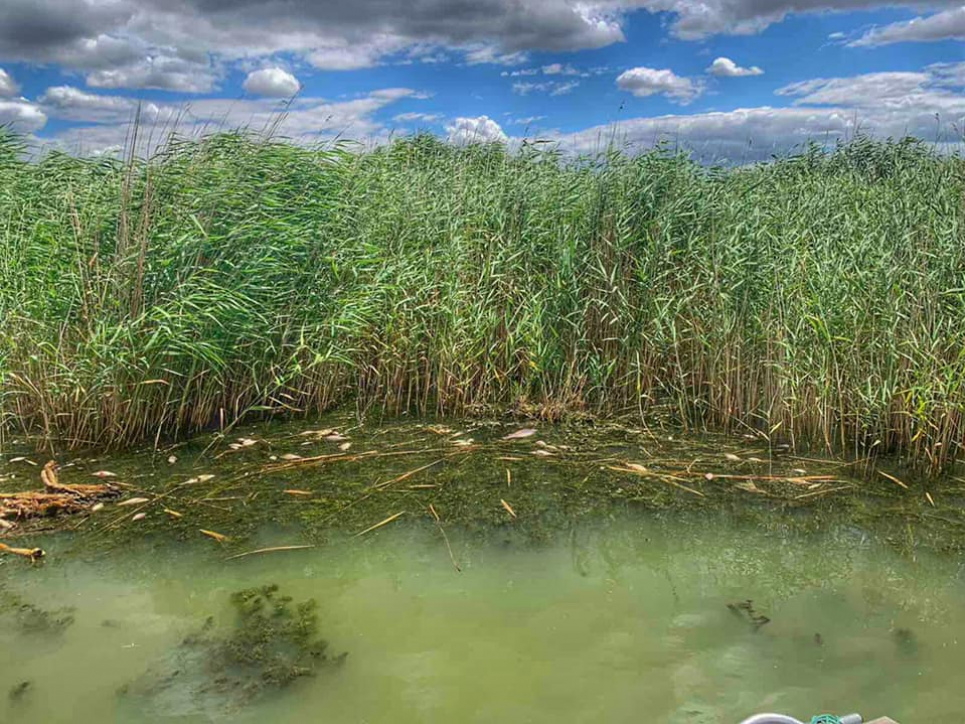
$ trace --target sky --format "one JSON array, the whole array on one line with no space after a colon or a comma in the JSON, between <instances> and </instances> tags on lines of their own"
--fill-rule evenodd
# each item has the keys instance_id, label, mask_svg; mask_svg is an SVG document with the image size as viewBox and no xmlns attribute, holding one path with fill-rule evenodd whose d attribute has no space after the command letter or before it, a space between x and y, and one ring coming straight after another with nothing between
<instances>
[{"instance_id":1,"label":"sky","mask_svg":"<svg viewBox=\"0 0 965 724\"><path fill-rule=\"evenodd\" d=\"M750 162L793 151L810 141L829 143L861 132L897 138L910 134L949 149L962 140L965 120L965 5L945 1L881 3L871 0L147 0L0 0L0 123L28 136L34 147L54 147L85 155L123 150L134 114L140 113L142 143L157 143L173 129L187 136L236 127L264 130L307 144L340 138L375 143L421 130L459 142L547 139L575 152L594 151L613 141L642 149L662 141L686 147L702 159Z\"/></svg>"}]
</instances>

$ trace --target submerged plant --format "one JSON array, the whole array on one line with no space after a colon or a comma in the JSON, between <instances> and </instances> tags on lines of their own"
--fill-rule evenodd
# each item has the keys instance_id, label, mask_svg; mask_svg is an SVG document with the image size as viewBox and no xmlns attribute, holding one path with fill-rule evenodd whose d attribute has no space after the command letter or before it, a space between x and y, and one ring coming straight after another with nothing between
<instances>
[{"instance_id":1,"label":"submerged plant","mask_svg":"<svg viewBox=\"0 0 965 724\"><path fill-rule=\"evenodd\" d=\"M239 591L230 596L235 618L230 628L223 630L216 629L214 618L209 618L199 630L187 636L168 659L155 666L121 692L146 697L161 711L186 706L215 713L245 705L257 698L290 685L301 678L314 676L321 670L341 665L347 657L346 652L332 658L327 655L328 642L317 638L318 618L314 599L295 604L290 597L278 595L277 584Z\"/></svg>"}]
</instances>

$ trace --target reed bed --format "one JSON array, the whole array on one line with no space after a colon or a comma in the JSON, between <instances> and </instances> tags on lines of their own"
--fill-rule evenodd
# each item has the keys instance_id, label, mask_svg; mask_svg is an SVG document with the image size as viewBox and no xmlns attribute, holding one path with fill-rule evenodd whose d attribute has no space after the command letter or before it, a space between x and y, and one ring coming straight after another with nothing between
<instances>
[{"instance_id":1,"label":"reed bed","mask_svg":"<svg viewBox=\"0 0 965 724\"><path fill-rule=\"evenodd\" d=\"M55 153L26 162L17 136L0 136L0 413L5 427L76 445L114 446L177 436L259 415L310 414L349 401L390 411L455 414L481 409L517 408L555 416L566 412L664 414L690 429L744 429L797 446L897 454L937 471L956 459L964 443L965 365L965 165L913 141L879 142L862 137L830 151L816 148L754 168L707 168L664 148L637 156L613 151L572 159L539 144L510 151L496 144L455 147L421 134L364 153L345 146L308 148L240 133L221 133L201 141L173 141L149 160L77 158Z\"/></svg>"}]
</instances>

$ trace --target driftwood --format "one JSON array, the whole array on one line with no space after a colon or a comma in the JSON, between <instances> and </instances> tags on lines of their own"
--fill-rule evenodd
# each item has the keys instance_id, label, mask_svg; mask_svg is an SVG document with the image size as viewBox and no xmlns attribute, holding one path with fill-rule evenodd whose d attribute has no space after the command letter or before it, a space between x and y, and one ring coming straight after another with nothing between
<instances>
[{"instance_id":1,"label":"driftwood","mask_svg":"<svg viewBox=\"0 0 965 724\"><path fill-rule=\"evenodd\" d=\"M25 557L35 561L43 558L46 554L41 548L20 548L12 547L2 543L0 543L0 552L13 554Z\"/></svg>"},{"instance_id":2,"label":"driftwood","mask_svg":"<svg viewBox=\"0 0 965 724\"><path fill-rule=\"evenodd\" d=\"M57 474L57 464L50 460L41 471L41 477L46 491L27 491L12 493L0 493L0 519L8 518L17 519L40 517L81 512L89 510L91 504L98 500L117 496L121 493L117 487L107 484L81 485L68 485L60 483Z\"/></svg>"}]
</instances>

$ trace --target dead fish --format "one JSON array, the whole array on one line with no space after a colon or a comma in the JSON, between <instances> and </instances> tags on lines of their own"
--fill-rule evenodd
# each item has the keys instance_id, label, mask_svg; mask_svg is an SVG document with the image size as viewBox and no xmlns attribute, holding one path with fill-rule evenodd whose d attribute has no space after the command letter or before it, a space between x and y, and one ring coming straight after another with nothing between
<instances>
[{"instance_id":1,"label":"dead fish","mask_svg":"<svg viewBox=\"0 0 965 724\"><path fill-rule=\"evenodd\" d=\"M297 489L286 489L282 492L289 495L298 496L311 496L313 493L309 491Z\"/></svg>"},{"instance_id":2,"label":"dead fish","mask_svg":"<svg viewBox=\"0 0 965 724\"><path fill-rule=\"evenodd\" d=\"M179 518L183 517L181 513L167 508L163 508L164 512L173 518Z\"/></svg>"},{"instance_id":3,"label":"dead fish","mask_svg":"<svg viewBox=\"0 0 965 724\"><path fill-rule=\"evenodd\" d=\"M725 453L724 456L728 461L737 462L741 461L740 457L732 453Z\"/></svg>"},{"instance_id":4,"label":"dead fish","mask_svg":"<svg viewBox=\"0 0 965 724\"><path fill-rule=\"evenodd\" d=\"M239 442L242 447L248 447L257 444L257 440L249 438L239 438L238 442Z\"/></svg>"},{"instance_id":5,"label":"dead fish","mask_svg":"<svg viewBox=\"0 0 965 724\"><path fill-rule=\"evenodd\" d=\"M508 434L501 439L506 440L516 440L530 437L536 434L537 430L530 428L524 428Z\"/></svg>"},{"instance_id":6,"label":"dead fish","mask_svg":"<svg viewBox=\"0 0 965 724\"><path fill-rule=\"evenodd\" d=\"M341 451L346 451L350 449L353 443L349 442L344 442L337 447Z\"/></svg>"},{"instance_id":7,"label":"dead fish","mask_svg":"<svg viewBox=\"0 0 965 724\"><path fill-rule=\"evenodd\" d=\"M280 456L281 459L287 461L299 460L303 458L296 454L287 453L289 454L284 454Z\"/></svg>"},{"instance_id":8,"label":"dead fish","mask_svg":"<svg viewBox=\"0 0 965 724\"><path fill-rule=\"evenodd\" d=\"M91 473L92 476L100 478L104 478L117 477L117 474L113 472L105 470L102 470Z\"/></svg>"},{"instance_id":9,"label":"dead fish","mask_svg":"<svg viewBox=\"0 0 965 724\"><path fill-rule=\"evenodd\" d=\"M334 433L323 437L324 441L335 442L341 442L347 440L348 438L338 433Z\"/></svg>"},{"instance_id":10,"label":"dead fish","mask_svg":"<svg viewBox=\"0 0 965 724\"><path fill-rule=\"evenodd\" d=\"M502 506L514 519L517 518L517 515L509 503L502 499L499 500Z\"/></svg>"},{"instance_id":11,"label":"dead fish","mask_svg":"<svg viewBox=\"0 0 965 724\"><path fill-rule=\"evenodd\" d=\"M15 523L8 521L4 519L0 518L0 530L9 530L15 527Z\"/></svg>"},{"instance_id":12,"label":"dead fish","mask_svg":"<svg viewBox=\"0 0 965 724\"><path fill-rule=\"evenodd\" d=\"M178 461L178 458L174 455L170 455L167 459L168 463L173 465L174 464Z\"/></svg>"},{"instance_id":13,"label":"dead fish","mask_svg":"<svg viewBox=\"0 0 965 724\"><path fill-rule=\"evenodd\" d=\"M129 499L118 502L117 505L119 507L129 506L151 502L148 498L140 497L135 497Z\"/></svg>"},{"instance_id":14,"label":"dead fish","mask_svg":"<svg viewBox=\"0 0 965 724\"><path fill-rule=\"evenodd\" d=\"M14 457L16 458L11 458L8 462L12 463L21 462L25 462L36 467L37 463L25 457Z\"/></svg>"},{"instance_id":15,"label":"dead fish","mask_svg":"<svg viewBox=\"0 0 965 724\"><path fill-rule=\"evenodd\" d=\"M541 449L536 449L531 452L531 454L536 456L543 457L551 457L555 454L547 450Z\"/></svg>"},{"instance_id":16,"label":"dead fish","mask_svg":"<svg viewBox=\"0 0 965 724\"><path fill-rule=\"evenodd\" d=\"M311 436L322 437L330 435L334 432L334 429L327 429L320 430L309 430L299 433L299 436Z\"/></svg>"},{"instance_id":17,"label":"dead fish","mask_svg":"<svg viewBox=\"0 0 965 724\"><path fill-rule=\"evenodd\" d=\"M462 446L464 447L472 445L475 441L471 438L464 439L456 439L451 441L451 444L457 446Z\"/></svg>"},{"instance_id":18,"label":"dead fish","mask_svg":"<svg viewBox=\"0 0 965 724\"><path fill-rule=\"evenodd\" d=\"M90 512L95 513L100 511L104 508L104 504L102 503L97 503L90 507Z\"/></svg>"},{"instance_id":19,"label":"dead fish","mask_svg":"<svg viewBox=\"0 0 965 724\"><path fill-rule=\"evenodd\" d=\"M206 482L214 478L216 476L213 474L203 474L198 476L191 478L184 483L187 484L193 484Z\"/></svg>"},{"instance_id":20,"label":"dead fish","mask_svg":"<svg viewBox=\"0 0 965 724\"><path fill-rule=\"evenodd\" d=\"M145 519L147 514L142 512L143 513L138 513L133 516L132 518L132 522L136 522Z\"/></svg>"}]
</instances>

